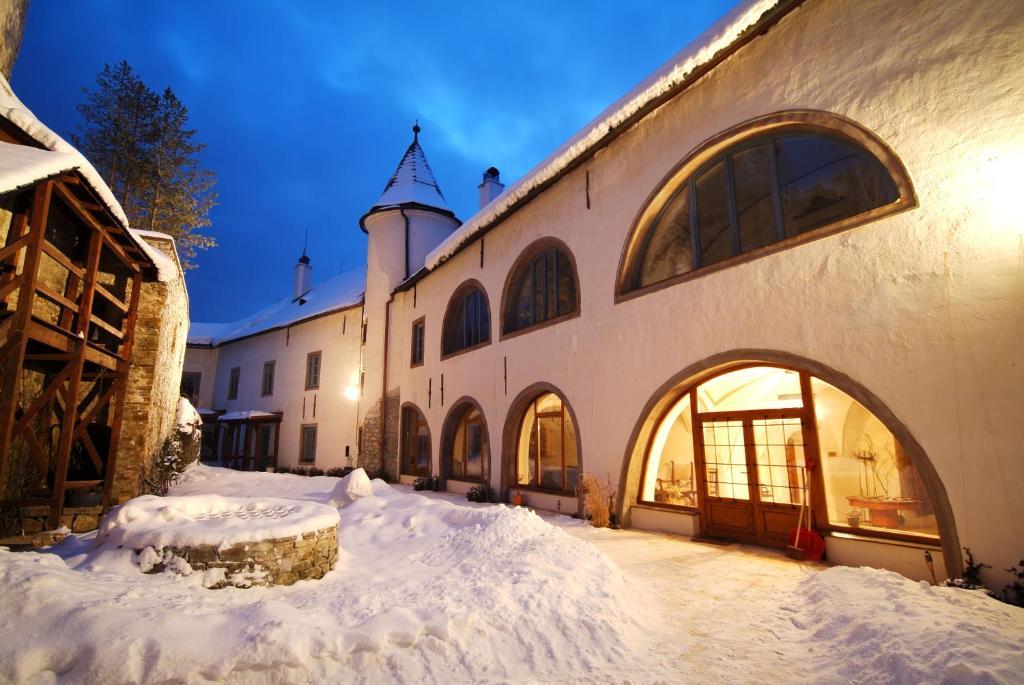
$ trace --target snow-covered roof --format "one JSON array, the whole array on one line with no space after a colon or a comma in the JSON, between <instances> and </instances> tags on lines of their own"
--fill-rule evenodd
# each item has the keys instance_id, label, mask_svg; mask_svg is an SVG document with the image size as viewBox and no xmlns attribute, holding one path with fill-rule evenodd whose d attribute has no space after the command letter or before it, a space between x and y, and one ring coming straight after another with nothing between
<instances>
[{"instance_id":1,"label":"snow-covered roof","mask_svg":"<svg viewBox=\"0 0 1024 685\"><path fill-rule=\"evenodd\" d=\"M78 161L74 156L68 154L8 143L0 141L0 193L6 193L32 184L38 181L76 168Z\"/></svg>"},{"instance_id":2,"label":"snow-covered roof","mask_svg":"<svg viewBox=\"0 0 1024 685\"><path fill-rule=\"evenodd\" d=\"M370 213L383 209L406 206L421 206L440 210L446 213L452 213L434 176L418 139L420 128L417 123L413 128L414 139L407 149L395 171L389 180L380 198L370 209Z\"/></svg>"},{"instance_id":3,"label":"snow-covered roof","mask_svg":"<svg viewBox=\"0 0 1024 685\"><path fill-rule=\"evenodd\" d=\"M360 304L365 287L365 269L360 268L347 271L312 287L307 293L297 300L286 298L236 322L222 323L191 322L188 338L188 344L214 346L298 323L302 321L352 306Z\"/></svg>"},{"instance_id":4,"label":"snow-covered roof","mask_svg":"<svg viewBox=\"0 0 1024 685\"><path fill-rule=\"evenodd\" d=\"M533 193L554 179L617 131L618 127L630 123L631 118L673 91L701 68L711 63L718 54L735 43L757 24L771 10L796 6L800 0L745 0L706 31L677 53L649 77L606 109L552 154L467 221L426 256L426 269L432 270L451 257L481 231L493 225Z\"/></svg>"},{"instance_id":5,"label":"snow-covered roof","mask_svg":"<svg viewBox=\"0 0 1024 685\"><path fill-rule=\"evenodd\" d=\"M11 190L63 171L74 170L82 177L113 217L126 231L130 239L152 260L152 249L138 233L131 229L126 215L110 189L90 162L74 147L40 121L29 108L22 103L4 77L0 74L0 115L46 149L41 151L27 146L7 145L25 150L23 160L31 166L23 171L12 170L9 174L1 172L5 178L4 186L11 182L20 184L3 190ZM157 263L158 278L163 282L177 277L178 271L163 268ZM3 165L16 165L17 159L12 152ZM61 155L49 158L31 154L34 152ZM58 166L65 167L42 175L37 175ZM37 176L24 183L18 183L31 175Z\"/></svg>"}]
</instances>

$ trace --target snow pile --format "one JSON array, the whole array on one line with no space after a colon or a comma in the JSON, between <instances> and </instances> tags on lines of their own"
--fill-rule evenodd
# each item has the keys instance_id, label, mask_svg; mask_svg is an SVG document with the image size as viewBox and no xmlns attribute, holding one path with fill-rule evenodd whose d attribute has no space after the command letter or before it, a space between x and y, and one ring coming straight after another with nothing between
<instances>
[{"instance_id":1,"label":"snow pile","mask_svg":"<svg viewBox=\"0 0 1024 685\"><path fill-rule=\"evenodd\" d=\"M219 417L219 421L246 420L244 419L271 417L275 415L271 412L269 412L258 410L246 410L242 411L234 411L225 413Z\"/></svg>"},{"instance_id":2,"label":"snow pile","mask_svg":"<svg viewBox=\"0 0 1024 685\"><path fill-rule=\"evenodd\" d=\"M175 425L178 432L192 435L201 426L203 422L199 413L192 405L186 397L180 397L176 412Z\"/></svg>"},{"instance_id":3,"label":"snow pile","mask_svg":"<svg viewBox=\"0 0 1024 685\"><path fill-rule=\"evenodd\" d=\"M72 155L3 142L0 142L0 193L6 193L32 184L39 180L76 168L79 162L77 158Z\"/></svg>"},{"instance_id":4,"label":"snow pile","mask_svg":"<svg viewBox=\"0 0 1024 685\"><path fill-rule=\"evenodd\" d=\"M927 582L916 583L892 572L867 568L835 567L809 578L784 609L792 611L792 624L805 632L804 643L813 646L812 659L816 664L815 672L844 683L1015 683L1024 678L1024 609L1000 603L980 592L930 586Z\"/></svg>"},{"instance_id":5,"label":"snow pile","mask_svg":"<svg viewBox=\"0 0 1024 685\"><path fill-rule=\"evenodd\" d=\"M158 548L203 545L218 545L223 549L236 544L291 537L337 525L340 519L334 508L318 503L276 498L232 498L208 494L204 495L160 497L144 495L112 509L102 520L95 541L96 546L123 547L138 550L148 546Z\"/></svg>"},{"instance_id":6,"label":"snow pile","mask_svg":"<svg viewBox=\"0 0 1024 685\"><path fill-rule=\"evenodd\" d=\"M762 16L778 4L778 0L745 0L669 60L653 74L624 96L608 107L577 134L476 214L427 255L425 268L432 270L451 257L483 228L499 219L524 198L560 173L644 107L670 91L755 25Z\"/></svg>"},{"instance_id":7,"label":"snow pile","mask_svg":"<svg viewBox=\"0 0 1024 685\"><path fill-rule=\"evenodd\" d=\"M61 679L71 682L437 682L537 682L638 667L647 634L637 622L634 602L647 591L629 583L597 548L551 525L528 510L493 506L472 507L401 491L374 480L371 495L360 497L341 510L341 558L337 568L318 581L240 591L230 588L213 593L202 589L203 574L138 573L136 554L108 543L93 548L88 537L71 536L55 550L62 555L0 552L0 624L18 626L17 636L0 643L0 682ZM266 491L297 493L305 486L311 500L331 499L339 479L246 473L192 466L174 493L190 492L214 501L210 492L246 490L261 500ZM141 507L141 518L160 524L163 511L154 503ZM165 524L172 530L185 515L176 507ZM279 500L283 506L307 506L309 502ZM252 526L265 526L269 518L248 519Z\"/></svg>"},{"instance_id":8,"label":"snow pile","mask_svg":"<svg viewBox=\"0 0 1024 685\"><path fill-rule=\"evenodd\" d=\"M339 480L332 493L330 500L332 505L342 507L360 498L371 496L375 494L371 480L363 468L358 468Z\"/></svg>"}]
</instances>

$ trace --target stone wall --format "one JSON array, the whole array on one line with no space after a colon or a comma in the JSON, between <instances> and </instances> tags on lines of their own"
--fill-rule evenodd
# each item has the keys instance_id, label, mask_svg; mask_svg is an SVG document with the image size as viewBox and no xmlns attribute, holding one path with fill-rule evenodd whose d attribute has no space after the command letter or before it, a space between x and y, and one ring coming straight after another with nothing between
<instances>
[{"instance_id":1,"label":"stone wall","mask_svg":"<svg viewBox=\"0 0 1024 685\"><path fill-rule=\"evenodd\" d=\"M371 477L385 477L385 479L397 479L399 471L398 466L398 456L400 409L400 389L389 390L386 396L386 421L382 445L381 418L385 400L381 399L367 412L362 424L361 440L358 463Z\"/></svg>"},{"instance_id":2,"label":"stone wall","mask_svg":"<svg viewBox=\"0 0 1024 685\"><path fill-rule=\"evenodd\" d=\"M119 447L117 468L112 493L112 504L138 496L143 490L143 481L165 441L172 434L180 390L180 384L188 327L188 300L183 277L180 272L174 280L144 283L142 288ZM147 238L148 242L167 254L174 255L173 242Z\"/></svg>"},{"instance_id":3,"label":"stone wall","mask_svg":"<svg viewBox=\"0 0 1024 685\"><path fill-rule=\"evenodd\" d=\"M214 545L205 545L177 548L169 547L160 551L161 561L141 566L144 572L155 573L170 567L181 573L181 565L174 562L175 558L185 560L192 571L204 571L212 569L224 569L223 577L212 581L206 586L212 589L231 586L238 587L251 587L255 585L290 585L300 580L321 578L334 568L338 557L338 526L334 526L305 533L300 537L292 537L238 544L222 549ZM142 560L147 555L146 550L136 550Z\"/></svg>"},{"instance_id":4,"label":"stone wall","mask_svg":"<svg viewBox=\"0 0 1024 685\"><path fill-rule=\"evenodd\" d=\"M29 0L0 0L0 72L6 79L10 80L13 69L20 47L22 39L25 19L28 11Z\"/></svg>"}]
</instances>

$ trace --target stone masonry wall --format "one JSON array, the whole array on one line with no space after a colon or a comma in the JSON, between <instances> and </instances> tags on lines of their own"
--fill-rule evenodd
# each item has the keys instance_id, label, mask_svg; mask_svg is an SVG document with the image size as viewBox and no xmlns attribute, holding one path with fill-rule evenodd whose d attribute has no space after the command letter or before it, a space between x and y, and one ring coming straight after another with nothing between
<instances>
[{"instance_id":1,"label":"stone masonry wall","mask_svg":"<svg viewBox=\"0 0 1024 685\"><path fill-rule=\"evenodd\" d=\"M180 274L172 281L144 283L142 288L120 440L117 469L112 494L112 504L138 496L143 490L143 479L173 428L180 392L180 379L183 365L188 327L188 300L183 278ZM148 237L149 242L166 253L173 254L173 246Z\"/></svg>"},{"instance_id":2,"label":"stone masonry wall","mask_svg":"<svg viewBox=\"0 0 1024 685\"><path fill-rule=\"evenodd\" d=\"M387 479L398 479L398 455L400 408L400 390L396 388L386 394L386 424L383 445L381 439L381 416L385 401L379 399L375 406L367 412L362 425L362 437L360 447L358 465L366 470L371 477L387 476Z\"/></svg>"},{"instance_id":3,"label":"stone masonry wall","mask_svg":"<svg viewBox=\"0 0 1024 685\"><path fill-rule=\"evenodd\" d=\"M0 0L0 72L6 79L10 80L14 65L21 45L25 20L28 10L29 0Z\"/></svg>"},{"instance_id":4,"label":"stone masonry wall","mask_svg":"<svg viewBox=\"0 0 1024 685\"><path fill-rule=\"evenodd\" d=\"M222 549L214 545L191 546L179 548L169 547L161 550L164 561L148 566L144 572L159 572L173 563L173 557L184 559L193 570L225 569L224 578L208 585L212 589L231 586L238 587L250 587L256 585L290 585L300 580L321 578L334 568L338 557L338 526L334 526L305 533L300 537L292 537L238 544ZM135 550L142 555L143 550Z\"/></svg>"}]
</instances>

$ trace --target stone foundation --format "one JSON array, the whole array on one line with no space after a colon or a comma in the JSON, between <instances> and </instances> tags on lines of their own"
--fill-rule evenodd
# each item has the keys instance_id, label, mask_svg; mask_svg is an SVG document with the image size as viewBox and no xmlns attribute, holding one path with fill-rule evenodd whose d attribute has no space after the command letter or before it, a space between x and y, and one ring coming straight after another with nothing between
<instances>
[{"instance_id":1,"label":"stone foundation","mask_svg":"<svg viewBox=\"0 0 1024 685\"><path fill-rule=\"evenodd\" d=\"M338 526L333 526L302 534L301 538L296 536L235 545L222 549L213 545L199 545L184 547L167 547L160 551L163 561L151 565L143 572L158 573L173 564L173 557L185 560L194 571L204 571L212 569L225 569L224 579L207 586L214 589L224 587L250 587L258 585L290 585L300 580L321 578L334 568L338 557ZM141 556L145 550L136 550Z\"/></svg>"},{"instance_id":2,"label":"stone foundation","mask_svg":"<svg viewBox=\"0 0 1024 685\"><path fill-rule=\"evenodd\" d=\"M82 533L97 529L104 510L99 506L92 506L88 507L63 507L59 525L75 533ZM51 509L47 506L35 506L33 507L25 507L19 510L22 534L28 536L36 536L47 531L47 520Z\"/></svg>"}]
</instances>

